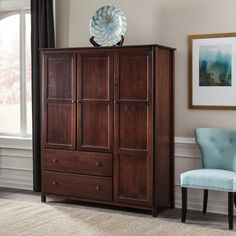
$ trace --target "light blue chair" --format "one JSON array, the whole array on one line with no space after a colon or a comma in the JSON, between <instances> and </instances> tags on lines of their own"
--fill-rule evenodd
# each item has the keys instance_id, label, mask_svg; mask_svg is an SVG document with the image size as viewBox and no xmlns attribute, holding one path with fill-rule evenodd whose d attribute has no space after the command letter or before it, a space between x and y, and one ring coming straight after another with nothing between
<instances>
[{"instance_id":1,"label":"light blue chair","mask_svg":"<svg viewBox=\"0 0 236 236\"><path fill-rule=\"evenodd\" d=\"M214 190L228 192L228 219L229 229L233 229L233 218L234 202L236 204L236 130L225 129L207 128L197 128L195 131L195 138L201 152L202 162L203 168L189 171L182 173L180 179L181 179L182 199L182 222L186 222L187 206L187 188L204 189L203 213L206 213L207 207L208 194L208 190Z\"/></svg>"}]
</instances>

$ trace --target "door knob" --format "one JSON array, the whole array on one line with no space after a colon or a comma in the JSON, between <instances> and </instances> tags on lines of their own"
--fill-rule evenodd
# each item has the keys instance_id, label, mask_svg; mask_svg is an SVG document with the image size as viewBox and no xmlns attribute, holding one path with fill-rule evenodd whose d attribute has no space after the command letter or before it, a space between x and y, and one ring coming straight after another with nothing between
<instances>
[{"instance_id":1,"label":"door knob","mask_svg":"<svg viewBox=\"0 0 236 236\"><path fill-rule=\"evenodd\" d=\"M101 166L101 163L97 162L96 161L96 166Z\"/></svg>"}]
</instances>

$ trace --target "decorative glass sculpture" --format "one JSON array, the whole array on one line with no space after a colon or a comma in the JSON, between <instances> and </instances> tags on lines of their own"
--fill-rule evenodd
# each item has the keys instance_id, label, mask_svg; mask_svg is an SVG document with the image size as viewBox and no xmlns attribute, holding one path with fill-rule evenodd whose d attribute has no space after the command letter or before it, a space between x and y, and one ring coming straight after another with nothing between
<instances>
[{"instance_id":1,"label":"decorative glass sculpture","mask_svg":"<svg viewBox=\"0 0 236 236\"><path fill-rule=\"evenodd\" d=\"M124 39L123 38L123 37L126 31L127 25L127 23L126 18L124 14L118 7L112 5L108 5L98 9L92 17L90 21L90 26L89 28L91 37L93 37L93 39L97 45L98 46L113 46L117 44Z\"/></svg>"}]
</instances>

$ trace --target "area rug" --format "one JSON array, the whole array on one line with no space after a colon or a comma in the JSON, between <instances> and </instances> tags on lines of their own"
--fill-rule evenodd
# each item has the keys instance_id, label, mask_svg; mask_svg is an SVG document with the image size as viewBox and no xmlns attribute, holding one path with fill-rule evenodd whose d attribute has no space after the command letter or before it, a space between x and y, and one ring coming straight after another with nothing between
<instances>
[{"instance_id":1,"label":"area rug","mask_svg":"<svg viewBox=\"0 0 236 236\"><path fill-rule=\"evenodd\" d=\"M183 235L200 236L214 236L235 235L235 232L227 230L210 229L210 228L196 226L189 224L185 224L173 222L169 222L168 219L153 218L152 216L146 214L126 212L100 208L69 204L55 203L37 203L24 201L8 200L0 198L0 236L109 236L173 236Z\"/></svg>"}]
</instances>

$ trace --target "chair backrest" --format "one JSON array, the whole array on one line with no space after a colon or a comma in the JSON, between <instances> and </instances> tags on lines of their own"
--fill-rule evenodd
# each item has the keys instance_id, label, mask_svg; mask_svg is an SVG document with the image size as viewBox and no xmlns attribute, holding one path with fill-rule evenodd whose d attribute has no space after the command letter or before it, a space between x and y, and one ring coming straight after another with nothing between
<instances>
[{"instance_id":1,"label":"chair backrest","mask_svg":"<svg viewBox=\"0 0 236 236\"><path fill-rule=\"evenodd\" d=\"M203 168L217 169L221 169L228 170L236 172L236 130L228 129L206 128L196 128L195 131L195 136L196 142L200 148L202 159Z\"/></svg>"}]
</instances>

